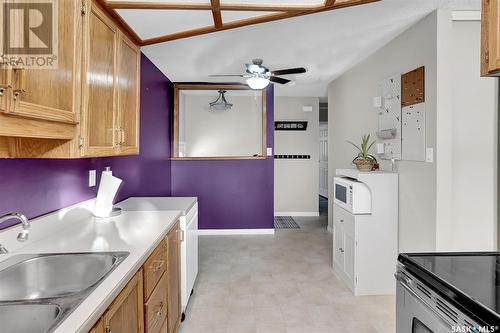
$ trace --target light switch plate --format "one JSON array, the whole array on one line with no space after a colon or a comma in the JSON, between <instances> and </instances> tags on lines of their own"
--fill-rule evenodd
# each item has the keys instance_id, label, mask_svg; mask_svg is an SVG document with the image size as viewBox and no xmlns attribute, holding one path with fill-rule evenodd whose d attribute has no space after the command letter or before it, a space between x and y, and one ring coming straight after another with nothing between
<instances>
[{"instance_id":1,"label":"light switch plate","mask_svg":"<svg viewBox=\"0 0 500 333\"><path fill-rule=\"evenodd\" d=\"M427 149L426 147L426 162L431 163L433 163L433 158L434 156L433 149L432 147L428 147Z\"/></svg>"},{"instance_id":2,"label":"light switch plate","mask_svg":"<svg viewBox=\"0 0 500 333\"><path fill-rule=\"evenodd\" d=\"M273 156L273 148L271 147L267 147L267 156Z\"/></svg>"},{"instance_id":3,"label":"light switch plate","mask_svg":"<svg viewBox=\"0 0 500 333\"><path fill-rule=\"evenodd\" d=\"M93 187L96 186L96 170L89 170L89 187Z\"/></svg>"}]
</instances>

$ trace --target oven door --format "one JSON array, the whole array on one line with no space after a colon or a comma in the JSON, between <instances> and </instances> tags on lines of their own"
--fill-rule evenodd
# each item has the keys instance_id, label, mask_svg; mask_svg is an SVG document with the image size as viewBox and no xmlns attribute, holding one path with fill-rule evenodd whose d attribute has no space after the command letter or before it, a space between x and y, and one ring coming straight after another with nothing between
<instances>
[{"instance_id":1,"label":"oven door","mask_svg":"<svg viewBox=\"0 0 500 333\"><path fill-rule=\"evenodd\" d=\"M448 333L452 332L452 327L437 313L423 301L421 297L406 285L404 281L399 280L397 284L397 311L396 309L397 320L396 324L397 326L396 333Z\"/></svg>"}]
</instances>

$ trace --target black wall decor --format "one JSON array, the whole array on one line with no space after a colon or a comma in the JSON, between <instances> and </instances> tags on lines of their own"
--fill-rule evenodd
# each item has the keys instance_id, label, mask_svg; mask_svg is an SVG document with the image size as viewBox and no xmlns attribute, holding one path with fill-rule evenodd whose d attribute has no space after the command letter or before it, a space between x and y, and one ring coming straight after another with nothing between
<instances>
[{"instance_id":1,"label":"black wall decor","mask_svg":"<svg viewBox=\"0 0 500 333\"><path fill-rule=\"evenodd\" d=\"M274 122L275 126L275 130L278 131L306 131L308 122L306 121L276 121Z\"/></svg>"},{"instance_id":2,"label":"black wall decor","mask_svg":"<svg viewBox=\"0 0 500 333\"><path fill-rule=\"evenodd\" d=\"M277 159L309 159L312 157L309 155L287 155L277 154L279 155L274 155L274 158Z\"/></svg>"}]
</instances>

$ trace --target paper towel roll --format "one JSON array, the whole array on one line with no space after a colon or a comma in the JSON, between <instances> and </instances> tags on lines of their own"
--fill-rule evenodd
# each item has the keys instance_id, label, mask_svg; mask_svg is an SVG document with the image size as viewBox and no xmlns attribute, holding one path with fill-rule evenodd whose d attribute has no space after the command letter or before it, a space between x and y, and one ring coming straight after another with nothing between
<instances>
[{"instance_id":1,"label":"paper towel roll","mask_svg":"<svg viewBox=\"0 0 500 333\"><path fill-rule=\"evenodd\" d=\"M113 208L113 202L118 190L122 180L109 174L110 173L103 172L101 178L97 196L95 205L94 214L97 217L109 217Z\"/></svg>"}]
</instances>

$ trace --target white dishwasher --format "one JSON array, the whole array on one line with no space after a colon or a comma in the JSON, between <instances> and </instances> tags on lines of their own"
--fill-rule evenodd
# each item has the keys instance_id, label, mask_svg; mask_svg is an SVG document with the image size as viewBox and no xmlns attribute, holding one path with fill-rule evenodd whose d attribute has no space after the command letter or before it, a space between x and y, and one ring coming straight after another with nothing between
<instances>
[{"instance_id":1,"label":"white dishwasher","mask_svg":"<svg viewBox=\"0 0 500 333\"><path fill-rule=\"evenodd\" d=\"M116 205L126 211L181 211L180 224L183 235L181 245L181 301L183 314L182 318L184 319L184 313L190 297L194 290L193 289L198 272L198 206L197 197L132 197L121 202Z\"/></svg>"}]
</instances>

